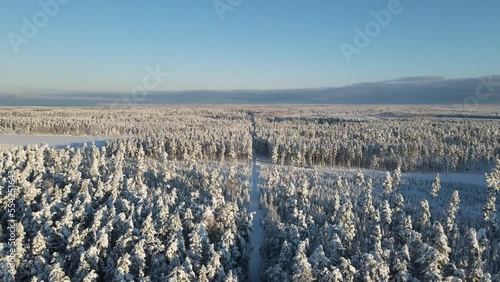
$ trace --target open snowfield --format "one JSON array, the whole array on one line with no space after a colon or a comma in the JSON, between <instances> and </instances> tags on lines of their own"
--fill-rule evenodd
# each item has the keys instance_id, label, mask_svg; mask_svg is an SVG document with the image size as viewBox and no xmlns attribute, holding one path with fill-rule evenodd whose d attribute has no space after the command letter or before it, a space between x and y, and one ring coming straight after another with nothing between
<instances>
[{"instance_id":1,"label":"open snowfield","mask_svg":"<svg viewBox=\"0 0 500 282\"><path fill-rule=\"evenodd\" d=\"M15 145L25 146L24 145L46 144L52 147L63 148L67 146L76 147L82 147L84 143L88 143L95 142L96 146L100 147L105 145L107 140L117 139L112 137L83 136L61 136L51 135L47 136L41 135L18 135L0 134L0 144Z\"/></svg>"},{"instance_id":2,"label":"open snowfield","mask_svg":"<svg viewBox=\"0 0 500 282\"><path fill-rule=\"evenodd\" d=\"M441 182L448 183L459 183L484 186L486 185L484 172L439 172ZM415 180L432 181L435 179L437 172L406 172L402 174L402 178ZM347 175L346 176L357 174L358 168L335 167L335 168L317 168L320 170L326 172L334 172ZM384 177L386 172L381 170L365 169L361 169L366 176ZM272 165L271 160L267 157L263 155L256 155L257 163L266 165Z\"/></svg>"},{"instance_id":3,"label":"open snowfield","mask_svg":"<svg viewBox=\"0 0 500 282\"><path fill-rule=\"evenodd\" d=\"M474 173L454 172L444 173L440 172L440 178L441 182L448 183L460 183L467 184L478 185L485 186L485 177L484 173ZM405 179L417 180L430 181L434 180L438 172L407 172L402 174L402 178ZM361 169L367 177L368 176L384 177L386 172L384 171L375 171L371 169ZM337 169L328 168L324 171L339 172L345 172L347 176L357 173L358 169L345 169L341 168Z\"/></svg>"}]
</instances>

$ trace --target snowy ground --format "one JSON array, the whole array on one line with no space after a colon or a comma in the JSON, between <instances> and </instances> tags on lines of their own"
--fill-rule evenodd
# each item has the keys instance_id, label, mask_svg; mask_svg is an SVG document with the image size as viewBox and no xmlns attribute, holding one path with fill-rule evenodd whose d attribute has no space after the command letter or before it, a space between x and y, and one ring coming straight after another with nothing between
<instances>
[{"instance_id":1,"label":"snowy ground","mask_svg":"<svg viewBox=\"0 0 500 282\"><path fill-rule=\"evenodd\" d=\"M254 161L252 169L252 188L250 196L250 203L249 212L254 213L252 225L253 225L253 229L250 238L252 250L250 261L250 281L260 281L260 272L261 262L260 247L262 246L264 239L264 229L262 223L264 216L264 211L260 207L260 192L258 186L259 179L257 171L258 169L256 162Z\"/></svg>"},{"instance_id":2,"label":"snowy ground","mask_svg":"<svg viewBox=\"0 0 500 282\"><path fill-rule=\"evenodd\" d=\"M22 146L32 144L46 144L52 147L63 148L67 146L76 147L82 147L84 143L90 144L91 142L95 142L96 146L103 146L107 140L111 140L115 138L113 137L82 136L60 136L52 135L48 136L40 135L16 135L0 134L0 144L15 145L20 145Z\"/></svg>"},{"instance_id":3,"label":"snowy ground","mask_svg":"<svg viewBox=\"0 0 500 282\"><path fill-rule=\"evenodd\" d=\"M260 207L260 198L261 194L258 185L259 181L257 161L258 163L257 155L254 149L252 164L252 189L250 193L250 202L249 211L254 214L252 223L253 227L250 237L250 241L252 249L249 265L250 275L249 280L252 282L256 282L260 281L261 258L260 249L264 240L264 228L262 223L265 216L264 212ZM253 133L252 135L255 141L255 121L252 115Z\"/></svg>"},{"instance_id":4,"label":"snowy ground","mask_svg":"<svg viewBox=\"0 0 500 282\"><path fill-rule=\"evenodd\" d=\"M458 183L478 185L482 186L486 185L485 181L485 177L484 173L476 173L454 172L448 173L440 173L440 181L447 183ZM435 179L437 172L427 172L423 173L419 172L407 172L402 174L402 179L409 179L431 181ZM333 168L324 168L323 171L344 172L347 174L356 173L359 169ZM362 169L366 177L367 176L372 176L383 177L386 172L384 171L375 171L371 169Z\"/></svg>"},{"instance_id":5,"label":"snowy ground","mask_svg":"<svg viewBox=\"0 0 500 282\"><path fill-rule=\"evenodd\" d=\"M452 172L446 173L440 172L440 178L441 182L450 183L458 183L484 186L486 185L484 172ZM409 179L431 181L435 179L437 172L406 172L401 174L403 179ZM344 173L347 175L357 174L358 168L334 167L317 167L318 170L328 172ZM387 171L368 169L361 169L365 176L369 176L384 177L386 172ZM272 165L271 160L266 156L262 154L258 154L256 158L258 164L263 164Z\"/></svg>"}]
</instances>

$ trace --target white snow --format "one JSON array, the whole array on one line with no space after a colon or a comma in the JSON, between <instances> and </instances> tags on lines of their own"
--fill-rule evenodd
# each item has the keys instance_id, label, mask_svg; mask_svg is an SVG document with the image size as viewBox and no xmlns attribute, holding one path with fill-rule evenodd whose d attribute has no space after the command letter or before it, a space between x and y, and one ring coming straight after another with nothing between
<instances>
[{"instance_id":1,"label":"white snow","mask_svg":"<svg viewBox=\"0 0 500 282\"><path fill-rule=\"evenodd\" d=\"M441 182L456 183L470 184L477 185L486 185L484 173L471 173L454 172L450 173L440 173L440 178ZM403 173L403 178L415 179L433 181L436 176L436 173Z\"/></svg>"},{"instance_id":2,"label":"white snow","mask_svg":"<svg viewBox=\"0 0 500 282\"><path fill-rule=\"evenodd\" d=\"M462 172L439 172L441 182L450 183L458 183L478 185L485 186L485 177L484 173ZM430 181L434 180L438 172L406 172L402 174L402 179L410 179ZM367 176L372 176L383 177L387 171L379 171L371 169L362 169L363 173ZM325 170L332 171L340 172L344 172L348 174L353 174L357 173L358 169L336 168L325 168Z\"/></svg>"},{"instance_id":3,"label":"white snow","mask_svg":"<svg viewBox=\"0 0 500 282\"><path fill-rule=\"evenodd\" d=\"M261 260L260 249L263 243L264 239L264 229L262 224L264 217L264 211L260 207L260 192L258 187L259 179L257 171L258 170L257 163L257 158L255 149L253 153L252 176L252 189L250 195L250 202L249 211L253 214L252 229L250 236L250 241L252 249L249 265L250 275L249 280L253 282L256 281L261 281L260 276ZM253 119L253 137L255 141L255 123Z\"/></svg>"},{"instance_id":4,"label":"white snow","mask_svg":"<svg viewBox=\"0 0 500 282\"><path fill-rule=\"evenodd\" d=\"M14 145L18 145L22 146L32 144L30 145L41 144L46 144L52 147L63 148L67 146L76 147L82 147L84 143L90 144L91 142L95 142L96 146L103 146L107 140L111 140L117 137L108 137L86 136L75 136L41 135L20 135L0 134L0 144Z\"/></svg>"},{"instance_id":5,"label":"white snow","mask_svg":"<svg viewBox=\"0 0 500 282\"><path fill-rule=\"evenodd\" d=\"M254 159L252 171L252 182L251 199L249 211L253 214L253 229L250 235L250 240L252 248L252 251L250 259L250 281L260 281L260 273L261 261L260 248L264 240L264 229L262 223L264 216L264 211L260 207L260 192L258 187L258 183L259 179L257 173L257 167L255 159Z\"/></svg>"},{"instance_id":6,"label":"white snow","mask_svg":"<svg viewBox=\"0 0 500 282\"><path fill-rule=\"evenodd\" d=\"M450 183L459 183L486 186L485 177L485 172L439 172L441 182ZM406 172L402 174L402 179L411 179L431 181L435 179L437 172ZM324 171L337 172L341 172L347 175L356 174L359 168L335 167L317 167L317 169ZM371 176L384 177L387 171L381 170L365 169L361 169L365 176ZM262 155L257 155L257 162L259 163L272 165L272 163L268 156L260 154Z\"/></svg>"}]
</instances>

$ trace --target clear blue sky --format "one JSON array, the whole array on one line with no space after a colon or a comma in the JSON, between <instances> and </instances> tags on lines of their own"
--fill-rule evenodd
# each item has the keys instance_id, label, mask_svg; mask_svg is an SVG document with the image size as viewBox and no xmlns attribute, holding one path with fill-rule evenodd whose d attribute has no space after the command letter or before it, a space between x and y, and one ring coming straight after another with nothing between
<instances>
[{"instance_id":1,"label":"clear blue sky","mask_svg":"<svg viewBox=\"0 0 500 282\"><path fill-rule=\"evenodd\" d=\"M373 18L369 11L387 9L388 0L246 0L226 13L221 21L211 0L73 0L61 7L59 12L26 43L19 45L19 53L15 53L8 36L11 32L22 36L23 16L32 21L33 15L42 9L37 1L0 0L0 92L75 91L127 91L141 83L146 67L160 65L161 70L171 74L157 90L210 89L214 90L300 88L337 86L368 81L375 81L410 76L433 75L449 77L472 77L500 73L500 1L454 0L400 0L404 11L393 16L389 25L382 28L380 33L348 63L339 46L342 41L353 45L354 27L363 28Z\"/></svg>"}]
</instances>

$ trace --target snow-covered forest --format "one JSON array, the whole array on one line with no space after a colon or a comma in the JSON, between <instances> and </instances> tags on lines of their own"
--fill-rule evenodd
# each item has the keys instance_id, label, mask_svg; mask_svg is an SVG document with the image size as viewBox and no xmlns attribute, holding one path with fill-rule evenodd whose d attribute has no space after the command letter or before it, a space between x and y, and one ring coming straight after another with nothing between
<instances>
[{"instance_id":1,"label":"snow-covered forest","mask_svg":"<svg viewBox=\"0 0 500 282\"><path fill-rule=\"evenodd\" d=\"M0 208L0 237L4 246L0 250L0 281L500 281L500 233L497 197L500 191L500 115L497 109L487 107L465 112L434 107L344 107L286 106L275 108L266 106L92 108L0 108ZM1 133L23 138L28 135L51 136L80 136L87 144L80 148L34 144L2 145ZM486 178L485 185L442 180L442 176L458 172ZM408 177L415 172L431 173L434 180ZM96 136L108 139L105 145L92 143Z\"/></svg>"},{"instance_id":2,"label":"snow-covered forest","mask_svg":"<svg viewBox=\"0 0 500 282\"><path fill-rule=\"evenodd\" d=\"M210 281L225 278L244 279L247 272L248 248L247 244L251 218L244 208L248 201L249 177L250 170L248 165L213 162L201 165L194 162L170 162L166 152L157 159L146 156L142 148L126 146L124 142L117 142L100 149L93 145L78 149L57 150L47 147L33 146L15 149L7 153L2 164L2 185L7 187L8 172L14 171L14 180L17 184L14 193L16 228L14 268L7 268L4 255L0 280L7 281L14 277L18 280L51 281L94 281L97 277L112 281L136 281L140 280L163 281L167 279L174 281ZM8 197L3 197L2 221L7 222ZM9 230L2 228L2 235L8 234Z\"/></svg>"},{"instance_id":3,"label":"snow-covered forest","mask_svg":"<svg viewBox=\"0 0 500 282\"><path fill-rule=\"evenodd\" d=\"M263 191L262 202L268 213L265 221L266 239L262 252L265 262L263 274L266 281L498 281L500 268L500 230L495 213L500 206L494 202L499 190L500 162L498 160L495 171L487 176L488 188L471 185L442 184L438 181L430 182L403 179L398 169L382 178L371 178L360 171L356 174L335 173L310 169L266 165L260 170L261 186Z\"/></svg>"},{"instance_id":4,"label":"snow-covered forest","mask_svg":"<svg viewBox=\"0 0 500 282\"><path fill-rule=\"evenodd\" d=\"M27 109L23 108L6 111L0 111L0 133L28 135L70 135L122 137L129 139L132 146L138 145L143 146L146 155L154 154L159 155L163 150L167 150L169 159L186 159L191 158L213 160L236 159L250 159L252 152L252 139L250 134L251 122L247 111L241 110L174 108L151 108L128 109L84 108L78 110L62 108L43 108Z\"/></svg>"},{"instance_id":5,"label":"snow-covered forest","mask_svg":"<svg viewBox=\"0 0 500 282\"><path fill-rule=\"evenodd\" d=\"M329 118L307 117L284 118L263 116L258 122L258 144L260 151L269 155L273 163L290 164L297 166L339 166L373 168L383 170L396 168L399 164L404 171L423 170L478 170L493 165L496 155L500 154L500 135L499 122L495 120L414 119L410 118L371 119L361 118Z\"/></svg>"}]
</instances>

